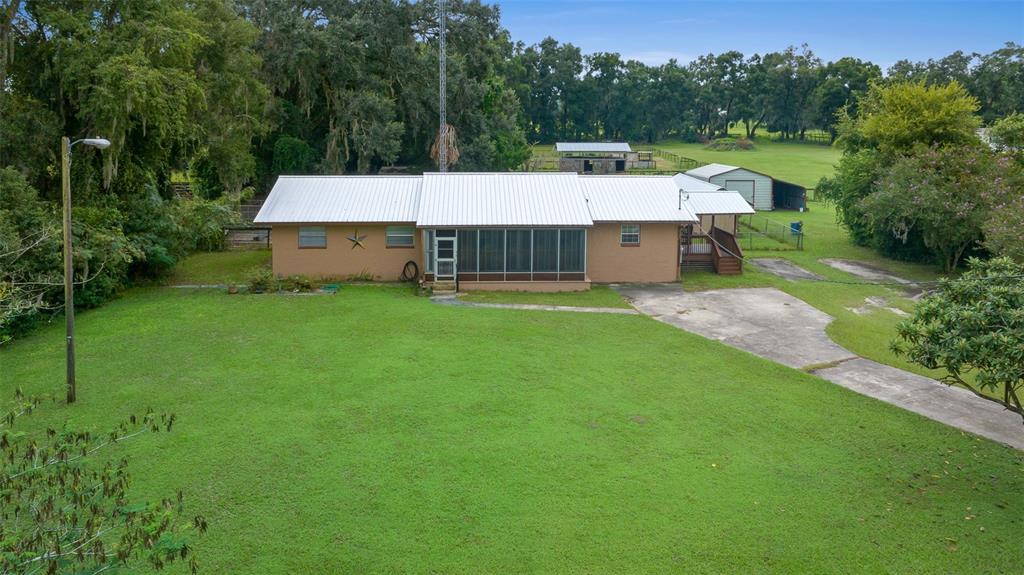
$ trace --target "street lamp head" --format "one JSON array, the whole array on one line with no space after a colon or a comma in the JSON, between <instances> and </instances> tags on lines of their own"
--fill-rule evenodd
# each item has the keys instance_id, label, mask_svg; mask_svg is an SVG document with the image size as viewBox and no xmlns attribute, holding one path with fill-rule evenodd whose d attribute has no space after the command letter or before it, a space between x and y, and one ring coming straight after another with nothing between
<instances>
[{"instance_id":1,"label":"street lamp head","mask_svg":"<svg viewBox=\"0 0 1024 575\"><path fill-rule=\"evenodd\" d=\"M80 140L81 143L85 145L102 149L108 148L111 144L109 140L101 138L89 138Z\"/></svg>"}]
</instances>

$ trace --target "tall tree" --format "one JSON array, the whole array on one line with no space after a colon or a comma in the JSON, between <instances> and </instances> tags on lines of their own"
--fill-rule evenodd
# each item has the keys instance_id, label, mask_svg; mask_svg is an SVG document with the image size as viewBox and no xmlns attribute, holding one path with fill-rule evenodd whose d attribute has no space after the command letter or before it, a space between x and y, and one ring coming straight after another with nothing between
<instances>
[{"instance_id":1,"label":"tall tree","mask_svg":"<svg viewBox=\"0 0 1024 575\"><path fill-rule=\"evenodd\" d=\"M845 109L849 115L856 116L859 99L865 94L871 84L881 80L881 71L879 67L869 62L865 62L855 58L845 57L821 67L819 79L812 95L810 113L813 119L813 124L828 131L833 141L837 138L838 112Z\"/></svg>"},{"instance_id":2,"label":"tall tree","mask_svg":"<svg viewBox=\"0 0 1024 575\"><path fill-rule=\"evenodd\" d=\"M729 51L719 55L709 54L700 57L689 66L697 87L695 104L696 112L696 129L698 133L709 137L727 133L729 122L733 119L734 107L740 101L746 74L746 63L742 54L736 51Z\"/></svg>"},{"instance_id":3,"label":"tall tree","mask_svg":"<svg viewBox=\"0 0 1024 575\"><path fill-rule=\"evenodd\" d=\"M766 80L764 85L767 125L770 130L781 132L786 138L803 137L804 132L812 125L814 116L811 104L811 99L817 84L821 62L805 44L799 51L791 46L782 52L766 54L763 58L763 64L766 70Z\"/></svg>"}]
</instances>

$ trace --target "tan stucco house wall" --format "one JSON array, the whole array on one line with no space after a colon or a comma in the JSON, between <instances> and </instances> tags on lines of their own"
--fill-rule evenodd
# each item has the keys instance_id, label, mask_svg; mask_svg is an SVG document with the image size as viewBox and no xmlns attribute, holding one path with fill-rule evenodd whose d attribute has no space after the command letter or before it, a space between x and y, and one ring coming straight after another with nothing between
<instances>
[{"instance_id":1,"label":"tan stucco house wall","mask_svg":"<svg viewBox=\"0 0 1024 575\"><path fill-rule=\"evenodd\" d=\"M679 224L640 223L640 244L636 246L624 246L620 244L620 223L595 223L594 227L588 230L587 262L587 276L591 281L599 283L632 282L669 282L678 280L679 268Z\"/></svg>"},{"instance_id":2,"label":"tan stucco house wall","mask_svg":"<svg viewBox=\"0 0 1024 575\"><path fill-rule=\"evenodd\" d=\"M398 281L406 261L413 260L423 272L421 237L418 232L414 233L414 245L410 247L386 247L385 225L331 224L326 225L327 242L325 248L298 248L298 232L300 225L274 224L272 228L272 264L274 273L279 276L300 275L318 278L346 279L358 276L370 276L377 281ZM361 242L363 247L354 246L347 236L364 236ZM414 226L412 222L390 224L398 226Z\"/></svg>"}]
</instances>

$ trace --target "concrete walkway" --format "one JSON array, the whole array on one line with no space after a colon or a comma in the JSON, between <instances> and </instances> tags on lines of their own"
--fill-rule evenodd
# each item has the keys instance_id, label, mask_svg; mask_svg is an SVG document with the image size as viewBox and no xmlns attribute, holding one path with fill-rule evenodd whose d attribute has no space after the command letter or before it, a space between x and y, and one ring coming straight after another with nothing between
<instances>
[{"instance_id":1,"label":"concrete walkway","mask_svg":"<svg viewBox=\"0 0 1024 575\"><path fill-rule=\"evenodd\" d=\"M767 272L790 281L803 280L820 280L825 279L823 276L805 269L790 261L782 258L755 258L748 261Z\"/></svg>"},{"instance_id":2,"label":"concrete walkway","mask_svg":"<svg viewBox=\"0 0 1024 575\"><path fill-rule=\"evenodd\" d=\"M461 300L454 295L431 296L431 301L438 304L465 307L526 310L553 311L587 313L600 313L626 315L637 315L641 313L635 309L627 308L587 307L529 304L484 303L480 302L469 302Z\"/></svg>"},{"instance_id":3,"label":"concrete walkway","mask_svg":"<svg viewBox=\"0 0 1024 575\"><path fill-rule=\"evenodd\" d=\"M701 292L684 292L679 284L614 286L637 310L658 320L794 368L802 369L828 365L810 372L827 380L857 392L892 404L960 429L1024 450L1024 424L1019 416L971 393L900 369L861 358L832 341L824 330L832 318L801 300L774 288L749 288L716 290Z\"/></svg>"}]
</instances>

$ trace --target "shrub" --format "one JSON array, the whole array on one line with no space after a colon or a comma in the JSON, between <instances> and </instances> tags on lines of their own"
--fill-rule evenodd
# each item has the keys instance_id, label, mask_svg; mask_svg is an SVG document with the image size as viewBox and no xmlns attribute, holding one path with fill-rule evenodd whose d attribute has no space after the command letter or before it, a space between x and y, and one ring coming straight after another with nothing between
<instances>
[{"instance_id":1,"label":"shrub","mask_svg":"<svg viewBox=\"0 0 1024 575\"><path fill-rule=\"evenodd\" d=\"M262 293L269 290L274 291L278 288L278 282L271 269L263 266L254 268L248 275L247 284L251 293Z\"/></svg>"},{"instance_id":2,"label":"shrub","mask_svg":"<svg viewBox=\"0 0 1024 575\"><path fill-rule=\"evenodd\" d=\"M297 293L306 293L314 291L318 286L311 278L300 275L293 275L285 278L280 281L280 286L282 290Z\"/></svg>"},{"instance_id":3,"label":"shrub","mask_svg":"<svg viewBox=\"0 0 1024 575\"><path fill-rule=\"evenodd\" d=\"M180 248L188 252L199 251L219 251L225 248L225 227L241 223L239 213L225 201L214 201L197 198L179 200L173 204L172 211L178 230Z\"/></svg>"},{"instance_id":4,"label":"shrub","mask_svg":"<svg viewBox=\"0 0 1024 575\"><path fill-rule=\"evenodd\" d=\"M753 142L746 138L723 137L716 139L705 146L705 149L720 151L731 151L750 150L754 148Z\"/></svg>"}]
</instances>

